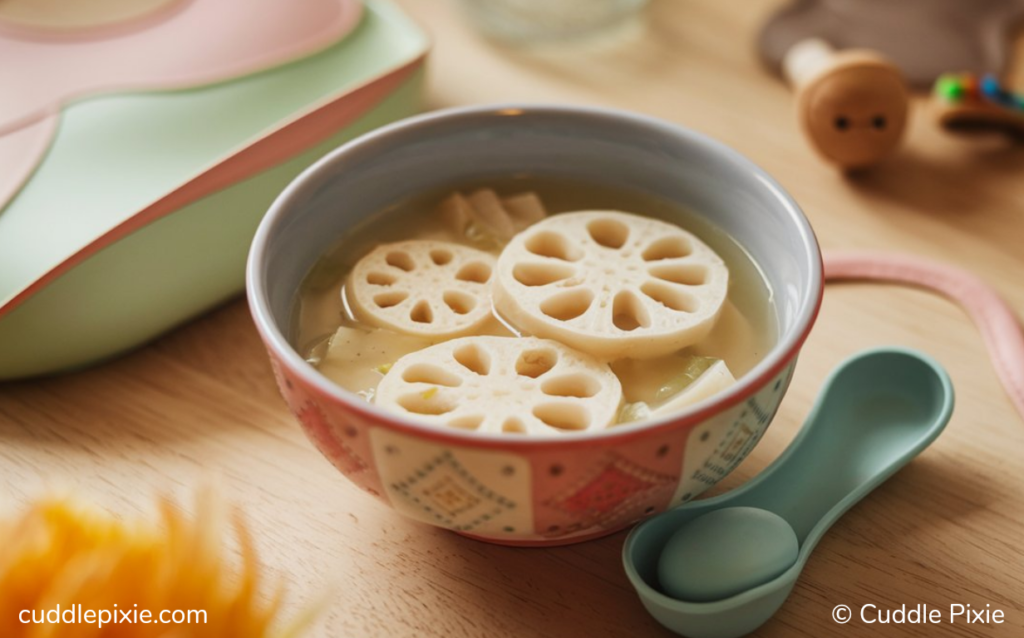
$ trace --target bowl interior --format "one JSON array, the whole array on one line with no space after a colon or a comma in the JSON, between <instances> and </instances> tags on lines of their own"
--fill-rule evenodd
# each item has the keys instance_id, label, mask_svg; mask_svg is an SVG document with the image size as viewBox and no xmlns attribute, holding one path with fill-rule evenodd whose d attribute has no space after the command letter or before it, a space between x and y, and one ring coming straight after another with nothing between
<instances>
[{"instance_id":1,"label":"bowl interior","mask_svg":"<svg viewBox=\"0 0 1024 638\"><path fill-rule=\"evenodd\" d=\"M427 189L496 174L529 173L601 182L670 200L707 219L729 234L752 255L770 286L780 333L776 348L751 374L794 349L813 319L821 292L820 254L812 230L797 206L771 178L735 151L697 133L649 118L610 111L564 107L462 109L430 114L381 129L335 151L298 178L278 199L257 235L249 278L258 316L264 311L281 335L291 335L295 295L305 274L338 238L369 215Z\"/></svg>"}]
</instances>

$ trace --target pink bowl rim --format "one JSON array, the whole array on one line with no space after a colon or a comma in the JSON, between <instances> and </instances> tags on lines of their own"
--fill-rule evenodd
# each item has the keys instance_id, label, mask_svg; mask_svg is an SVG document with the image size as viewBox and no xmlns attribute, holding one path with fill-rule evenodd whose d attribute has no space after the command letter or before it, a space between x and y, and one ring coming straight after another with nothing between
<instances>
[{"instance_id":1,"label":"pink bowl rim","mask_svg":"<svg viewBox=\"0 0 1024 638\"><path fill-rule=\"evenodd\" d=\"M365 418L423 438L465 445L525 449L539 446L546 448L627 441L669 430L691 427L749 399L780 373L795 359L808 336L820 311L824 290L822 258L818 242L809 221L795 201L774 178L739 152L719 141L681 126L656 118L617 109L560 105L499 104L443 109L404 119L374 130L340 146L306 169L288 185L276 199L259 225L250 249L246 271L246 286L249 305L257 329L275 360L323 396L338 402ZM267 248L278 226L289 216L296 193L333 163L353 149L391 137L399 137L446 120L492 115L499 117L509 113L590 117L623 121L635 126L647 128L691 144L708 147L754 175L778 200L787 211L807 246L812 290L801 304L794 326L786 332L760 362L730 389L701 401L688 410L638 425L555 437L519 437L434 427L379 408L329 380L303 359L288 341L273 318L262 282Z\"/></svg>"}]
</instances>

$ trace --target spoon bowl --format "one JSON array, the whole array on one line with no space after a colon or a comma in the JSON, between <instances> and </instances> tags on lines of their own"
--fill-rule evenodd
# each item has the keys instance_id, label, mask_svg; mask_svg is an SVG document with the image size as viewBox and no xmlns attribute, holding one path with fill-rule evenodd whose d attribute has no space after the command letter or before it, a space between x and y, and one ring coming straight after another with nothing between
<instances>
[{"instance_id":1,"label":"spoon bowl","mask_svg":"<svg viewBox=\"0 0 1024 638\"><path fill-rule=\"evenodd\" d=\"M839 517L928 446L942 432L953 411L953 387L946 371L933 359L915 351L901 348L882 348L862 352L845 361L830 376L800 433L783 454L759 475L736 490L666 512L639 525L628 536L622 553L626 573L648 611L665 627L692 638L730 638L748 634L769 619L785 601L818 541ZM796 562L775 579L724 599L708 602L693 602L674 599L663 592L657 574L659 558L667 542L682 525L709 512L732 507L760 508L778 515L791 525L800 545Z\"/></svg>"}]
</instances>

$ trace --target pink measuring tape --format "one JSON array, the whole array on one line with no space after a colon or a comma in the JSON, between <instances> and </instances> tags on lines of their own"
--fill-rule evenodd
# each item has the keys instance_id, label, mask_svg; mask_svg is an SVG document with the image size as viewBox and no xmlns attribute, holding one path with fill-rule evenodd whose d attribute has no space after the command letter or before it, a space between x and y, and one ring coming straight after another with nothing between
<instances>
[{"instance_id":1,"label":"pink measuring tape","mask_svg":"<svg viewBox=\"0 0 1024 638\"><path fill-rule=\"evenodd\" d=\"M827 253L824 258L826 280L832 282L848 280L877 281L910 285L939 293L960 305L970 316L980 331L998 376L1020 415L1024 419L1024 333L1017 317L1012 309L993 288L976 276L958 268L910 256L894 254L854 251L836 251Z\"/></svg>"}]
</instances>

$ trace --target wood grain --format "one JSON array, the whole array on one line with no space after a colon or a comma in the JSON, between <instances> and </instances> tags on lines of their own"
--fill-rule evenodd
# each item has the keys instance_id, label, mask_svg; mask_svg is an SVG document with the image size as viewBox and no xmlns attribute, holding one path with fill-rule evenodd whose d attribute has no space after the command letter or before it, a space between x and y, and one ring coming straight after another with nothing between
<instances>
[{"instance_id":1,"label":"wood grain","mask_svg":"<svg viewBox=\"0 0 1024 638\"><path fill-rule=\"evenodd\" d=\"M0 472L3 500L16 505L52 486L68 485L124 513L149 509L154 493L185 495L208 479L246 509L268 569L289 585L293 611L327 596L327 609L313 636L668 636L643 612L619 565L623 534L578 546L540 551L489 546L406 521L350 486L308 443L281 401L243 301L238 300L136 352L94 369L55 378L0 385ZM790 91L759 68L752 49L756 28L778 1L661 0L652 4L646 23L605 41L524 51L487 44L466 25L452 3L401 1L430 30L436 45L430 65L429 102L432 107L503 101L567 102L627 108L685 124L731 144L775 175L806 209L824 246L901 250L958 264L984 276L1024 313L1024 151L989 142L973 143L944 137L918 110L903 151L881 170L857 179L843 178L815 158L798 133ZM860 285L832 286L781 412L763 442L725 485L736 485L765 465L790 441L829 369L859 348L895 343L930 351L950 370L958 392L955 416L938 443L842 519L820 545L785 608L755 635L765 638L804 636L1020 636L1024 630L1024 474L1021 470L1024 425L1003 394L972 326L956 307L921 292ZM1003 625L834 625L830 610L839 603L885 607L923 603L945 609L952 603L999 607L1007 614Z\"/></svg>"}]
</instances>

